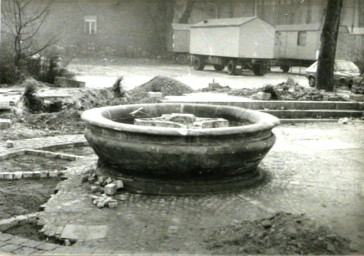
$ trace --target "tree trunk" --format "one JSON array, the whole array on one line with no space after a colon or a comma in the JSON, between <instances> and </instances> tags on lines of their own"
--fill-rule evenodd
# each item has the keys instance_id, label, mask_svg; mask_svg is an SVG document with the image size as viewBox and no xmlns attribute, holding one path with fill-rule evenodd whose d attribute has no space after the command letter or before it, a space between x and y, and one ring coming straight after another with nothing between
<instances>
[{"instance_id":1,"label":"tree trunk","mask_svg":"<svg viewBox=\"0 0 364 256\"><path fill-rule=\"evenodd\" d=\"M163 55L167 52L167 41L168 31L173 21L175 0L160 0L156 1L149 1L149 8L148 12L150 16L150 19L153 25L154 37L156 41L156 50L158 54Z\"/></svg>"},{"instance_id":2,"label":"tree trunk","mask_svg":"<svg viewBox=\"0 0 364 256\"><path fill-rule=\"evenodd\" d=\"M191 15L195 1L196 0L188 0L186 6L186 7L183 14L179 20L179 23L184 24L188 24L188 21Z\"/></svg>"},{"instance_id":3,"label":"tree trunk","mask_svg":"<svg viewBox=\"0 0 364 256\"><path fill-rule=\"evenodd\" d=\"M316 84L318 89L322 89L328 91L333 91L334 87L334 81L333 77L335 58L336 48L339 28L340 22L340 17L342 6L342 0L328 0L325 17L323 28L321 36L321 43L320 52L318 60L317 73L317 80Z\"/></svg>"}]
</instances>

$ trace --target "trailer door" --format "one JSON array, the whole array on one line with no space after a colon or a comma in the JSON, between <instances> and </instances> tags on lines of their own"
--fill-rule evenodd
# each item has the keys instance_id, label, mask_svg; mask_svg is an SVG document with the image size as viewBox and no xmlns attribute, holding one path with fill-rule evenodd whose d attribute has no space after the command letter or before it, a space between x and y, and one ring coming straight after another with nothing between
<instances>
[{"instance_id":1,"label":"trailer door","mask_svg":"<svg viewBox=\"0 0 364 256\"><path fill-rule=\"evenodd\" d=\"M284 31L281 31L276 33L278 45L278 53L277 57L280 58L286 58L287 56L287 35L288 33Z\"/></svg>"}]
</instances>

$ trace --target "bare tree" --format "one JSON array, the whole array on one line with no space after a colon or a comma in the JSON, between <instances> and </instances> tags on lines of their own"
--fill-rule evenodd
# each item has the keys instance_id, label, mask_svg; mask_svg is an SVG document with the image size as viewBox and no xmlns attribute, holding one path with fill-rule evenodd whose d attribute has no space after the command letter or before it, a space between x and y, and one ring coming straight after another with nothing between
<instances>
[{"instance_id":1,"label":"bare tree","mask_svg":"<svg viewBox=\"0 0 364 256\"><path fill-rule=\"evenodd\" d=\"M4 0L2 8L3 23L6 27L6 32L10 33L13 39L14 59L14 64L19 67L23 59L27 58L40 52L53 44L57 41L56 37L53 37L40 46L38 46L35 39L37 35L49 14L51 3L52 5L52 0L35 1L29 0Z\"/></svg>"},{"instance_id":2,"label":"bare tree","mask_svg":"<svg viewBox=\"0 0 364 256\"><path fill-rule=\"evenodd\" d=\"M179 23L183 24L187 24L192 12L194 5L196 1L197 0L187 0L186 8L185 9L180 19L179 18Z\"/></svg>"},{"instance_id":3,"label":"bare tree","mask_svg":"<svg viewBox=\"0 0 364 256\"><path fill-rule=\"evenodd\" d=\"M337 41L339 29L340 21L340 17L342 6L342 0L328 0L325 17L323 28L321 36L321 43L320 52L318 60L317 75L317 89L323 89L327 91L333 91L334 87L334 81L333 77L335 58Z\"/></svg>"}]
</instances>

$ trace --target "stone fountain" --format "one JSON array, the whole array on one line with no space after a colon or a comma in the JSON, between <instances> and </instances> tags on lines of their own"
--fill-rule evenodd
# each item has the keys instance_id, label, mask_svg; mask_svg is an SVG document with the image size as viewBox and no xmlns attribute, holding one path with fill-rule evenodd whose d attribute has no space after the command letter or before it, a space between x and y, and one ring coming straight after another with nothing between
<instances>
[{"instance_id":1,"label":"stone fountain","mask_svg":"<svg viewBox=\"0 0 364 256\"><path fill-rule=\"evenodd\" d=\"M236 191L246 186L251 185L262 179L263 175L258 166L261 161L275 143L275 136L271 129L279 124L279 120L271 115L251 110L234 107L211 105L173 103L171 104L147 104L112 106L88 110L83 113L82 117L87 123L85 134L86 139L99 157L98 170L106 175L123 180L125 189L130 192L163 195L170 194L179 195L217 193L228 191Z\"/></svg>"}]
</instances>

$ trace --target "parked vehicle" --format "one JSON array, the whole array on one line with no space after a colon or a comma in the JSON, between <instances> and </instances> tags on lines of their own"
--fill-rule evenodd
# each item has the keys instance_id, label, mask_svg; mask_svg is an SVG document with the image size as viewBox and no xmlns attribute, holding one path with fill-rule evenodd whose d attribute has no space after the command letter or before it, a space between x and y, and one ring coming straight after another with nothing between
<instances>
[{"instance_id":1,"label":"parked vehicle","mask_svg":"<svg viewBox=\"0 0 364 256\"><path fill-rule=\"evenodd\" d=\"M351 87L353 83L353 79L360 76L360 71L358 67L352 62L347 60L335 60L334 69L334 80L339 83L339 85ZM306 69L306 77L308 78L309 84L312 88L313 87L317 84L316 83L317 61L316 62Z\"/></svg>"},{"instance_id":2,"label":"parked vehicle","mask_svg":"<svg viewBox=\"0 0 364 256\"><path fill-rule=\"evenodd\" d=\"M167 38L167 43L168 51L172 52L174 57L174 59L177 63L181 64L185 64L188 62L190 42L190 24L180 24L172 23L169 31L169 35Z\"/></svg>"},{"instance_id":3,"label":"parked vehicle","mask_svg":"<svg viewBox=\"0 0 364 256\"><path fill-rule=\"evenodd\" d=\"M307 67L313 64L318 58L321 41L320 41L322 30L322 24L298 24L276 25L274 55L275 65L280 66L283 72L288 72L291 66L298 66ZM351 39L347 26L340 25L336 53L336 59L347 59L350 54L351 49L347 46Z\"/></svg>"},{"instance_id":4,"label":"parked vehicle","mask_svg":"<svg viewBox=\"0 0 364 256\"><path fill-rule=\"evenodd\" d=\"M269 66L269 62L273 57L275 27L270 24L254 16L250 17L218 19L209 19L195 24L191 26L190 35L190 53L192 56L192 64L195 70L203 70L206 64L210 64L214 66L215 70L220 71L226 67L229 74L233 75L243 68L252 70L255 75L264 75L267 71Z\"/></svg>"},{"instance_id":5,"label":"parked vehicle","mask_svg":"<svg viewBox=\"0 0 364 256\"><path fill-rule=\"evenodd\" d=\"M268 70L271 65L279 66L283 72L288 72L291 66L297 66L307 67L313 64L318 59L322 29L322 24L301 24L279 25L273 26L254 16L250 17L215 19L208 19L195 24L171 24L170 31L168 38L168 50L174 54L175 61L182 64L190 60L193 67L197 70L203 70L206 64L210 64L214 66L215 70L220 71L226 67L229 74L234 75L244 68L253 70L255 75L264 75ZM340 25L336 53L336 59L343 59L354 58L352 52L361 52L364 38L364 34L356 32L354 28L349 31L348 27ZM358 54L355 58L361 58Z\"/></svg>"}]
</instances>

